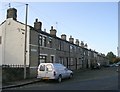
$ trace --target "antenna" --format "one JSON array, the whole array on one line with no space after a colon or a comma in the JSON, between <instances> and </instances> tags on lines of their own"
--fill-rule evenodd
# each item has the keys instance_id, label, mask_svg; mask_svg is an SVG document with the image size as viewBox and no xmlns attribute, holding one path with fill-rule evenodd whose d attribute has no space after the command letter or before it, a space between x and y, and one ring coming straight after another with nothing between
<instances>
[{"instance_id":1,"label":"antenna","mask_svg":"<svg viewBox=\"0 0 120 92\"><path fill-rule=\"evenodd\" d=\"M11 8L11 4L9 2L9 8Z\"/></svg>"},{"instance_id":2,"label":"antenna","mask_svg":"<svg viewBox=\"0 0 120 92\"><path fill-rule=\"evenodd\" d=\"M58 27L57 29L58 22L56 22L56 30L58 30Z\"/></svg>"}]
</instances>

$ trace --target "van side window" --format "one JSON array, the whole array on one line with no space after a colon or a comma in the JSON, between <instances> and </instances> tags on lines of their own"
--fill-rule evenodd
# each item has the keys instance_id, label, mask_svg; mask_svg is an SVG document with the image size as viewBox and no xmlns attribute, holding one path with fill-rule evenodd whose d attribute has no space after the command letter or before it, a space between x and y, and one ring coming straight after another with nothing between
<instances>
[{"instance_id":1,"label":"van side window","mask_svg":"<svg viewBox=\"0 0 120 92\"><path fill-rule=\"evenodd\" d=\"M45 65L41 65L40 67L40 71L45 71Z\"/></svg>"},{"instance_id":2,"label":"van side window","mask_svg":"<svg viewBox=\"0 0 120 92\"><path fill-rule=\"evenodd\" d=\"M52 66L51 65L47 65L46 67L46 71L50 71L51 73L52 69Z\"/></svg>"}]
</instances>

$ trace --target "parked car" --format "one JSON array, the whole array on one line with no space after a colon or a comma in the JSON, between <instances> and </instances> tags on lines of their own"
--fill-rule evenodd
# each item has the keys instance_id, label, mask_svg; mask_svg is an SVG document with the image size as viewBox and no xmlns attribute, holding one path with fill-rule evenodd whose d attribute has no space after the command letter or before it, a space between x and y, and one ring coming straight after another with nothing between
<instances>
[{"instance_id":1,"label":"parked car","mask_svg":"<svg viewBox=\"0 0 120 92\"><path fill-rule=\"evenodd\" d=\"M100 63L96 62L98 63L94 63L91 67L91 69L100 69L101 67Z\"/></svg>"},{"instance_id":2,"label":"parked car","mask_svg":"<svg viewBox=\"0 0 120 92\"><path fill-rule=\"evenodd\" d=\"M117 65L118 64L117 70L115 71L120 72L120 63L118 61Z\"/></svg>"},{"instance_id":3,"label":"parked car","mask_svg":"<svg viewBox=\"0 0 120 92\"><path fill-rule=\"evenodd\" d=\"M119 65L115 63L113 64L108 65L111 67L117 67Z\"/></svg>"},{"instance_id":4,"label":"parked car","mask_svg":"<svg viewBox=\"0 0 120 92\"><path fill-rule=\"evenodd\" d=\"M47 80L52 79L57 80L59 82L63 81L62 80L62 79L67 78L72 78L73 76L73 71L69 70L63 65L59 63L40 63L40 65L38 67L38 73L37 78L44 79L46 80L47 78Z\"/></svg>"},{"instance_id":5,"label":"parked car","mask_svg":"<svg viewBox=\"0 0 120 92\"><path fill-rule=\"evenodd\" d=\"M120 61L117 63L115 63L119 66L120 65Z\"/></svg>"}]
</instances>

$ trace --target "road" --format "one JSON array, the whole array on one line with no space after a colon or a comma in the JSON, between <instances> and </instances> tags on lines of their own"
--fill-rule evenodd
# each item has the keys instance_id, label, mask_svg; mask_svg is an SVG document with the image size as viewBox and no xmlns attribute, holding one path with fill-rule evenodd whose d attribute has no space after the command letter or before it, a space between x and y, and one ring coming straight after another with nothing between
<instances>
[{"instance_id":1,"label":"road","mask_svg":"<svg viewBox=\"0 0 120 92\"><path fill-rule=\"evenodd\" d=\"M118 72L116 72L116 67L108 67L106 68L102 68L99 70L88 70L82 71L80 72L79 70L74 72L74 77L71 79L66 79L61 82L62 83L57 83L54 81L41 81L38 83L28 85L15 88L7 89L10 90L118 90Z\"/></svg>"}]
</instances>

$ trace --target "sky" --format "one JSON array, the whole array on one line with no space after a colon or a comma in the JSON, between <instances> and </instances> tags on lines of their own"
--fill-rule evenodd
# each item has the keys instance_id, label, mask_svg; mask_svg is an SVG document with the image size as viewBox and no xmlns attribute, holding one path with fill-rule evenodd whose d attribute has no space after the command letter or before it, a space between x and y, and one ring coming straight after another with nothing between
<instances>
[{"instance_id":1,"label":"sky","mask_svg":"<svg viewBox=\"0 0 120 92\"><path fill-rule=\"evenodd\" d=\"M106 54L111 51L116 55L117 55L118 37L118 3L116 2L28 2L27 1L28 5L28 19L27 23L32 26L34 26L34 22L37 17L38 19L38 20L42 22L42 30L47 29L45 30L49 33L51 32L49 31L52 25L56 30L57 28L57 36L61 38L61 34L66 34L67 36L67 40L69 40L70 35L74 38L74 42L77 39L79 39L80 43L82 40L83 42L88 44L88 49L91 49L96 51L100 53ZM6 14L7 10L9 7L9 3L10 3L11 7L13 7L17 9L17 20L21 22L25 23L25 4L26 2L6 2L2 2L1 13L0 23L4 21L6 18Z\"/></svg>"}]
</instances>

